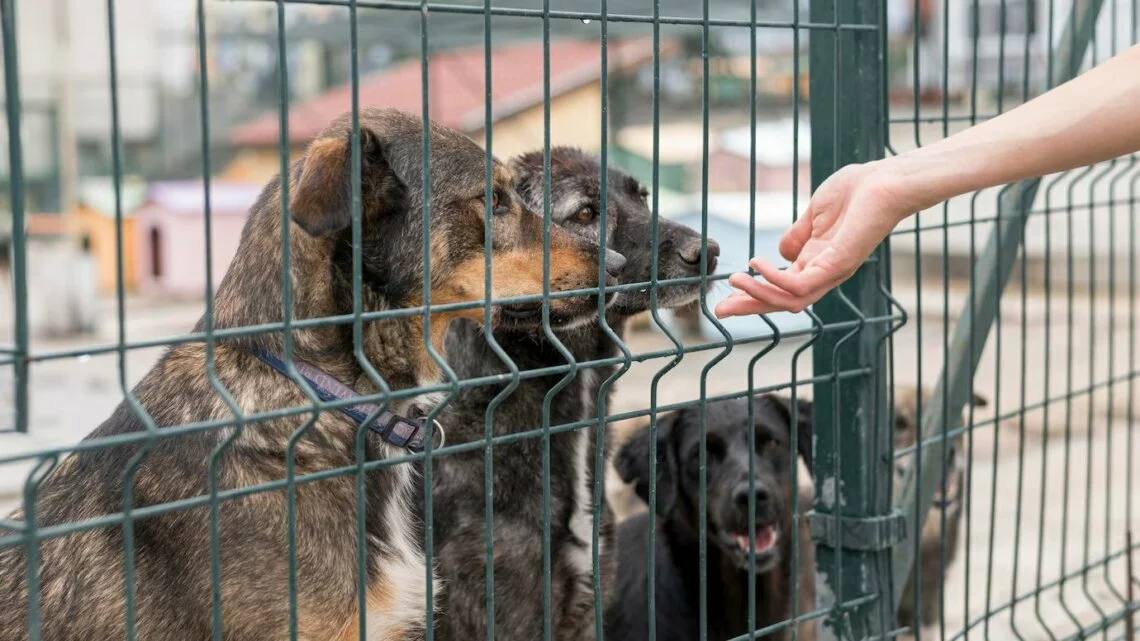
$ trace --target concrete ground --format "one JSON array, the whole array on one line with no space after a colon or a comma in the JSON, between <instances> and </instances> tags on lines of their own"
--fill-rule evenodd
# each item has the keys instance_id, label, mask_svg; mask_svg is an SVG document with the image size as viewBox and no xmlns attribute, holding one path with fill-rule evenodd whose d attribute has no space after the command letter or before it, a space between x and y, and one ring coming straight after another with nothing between
<instances>
[{"instance_id":1,"label":"concrete ground","mask_svg":"<svg viewBox=\"0 0 1140 641\"><path fill-rule=\"evenodd\" d=\"M1103 296L1073 299L1070 347L1067 299L1055 294L1047 304L1040 290L1027 293L1023 334L1020 293L1014 286L1004 299L999 340L990 339L974 387L990 399L990 407L977 412L970 461L969 519L947 581L944 626L925 629L923 638L956 638L968 624L970 637L1039 639L1060 638L1121 609L1126 582L1122 550L1127 527L1140 539L1140 498L1134 490L1140 483L1140 402L1135 402L1135 345L1130 346L1129 317L1135 313L1123 299L1110 306ZM30 435L0 434L2 455L76 441L96 426L122 398L118 353L70 357L34 363L32 371ZM943 360L942 284L924 285L919 315L915 287L900 282L895 294L912 313L912 321L897 334L894 344L894 373L897 384L933 384ZM174 336L191 328L200 312L200 304L132 300L128 302L127 339L140 340ZM702 369L721 351L715 349L686 355L658 384L658 403L668 404L700 397ZM745 389L748 363L765 342L737 346L703 378L709 396ZM652 379L669 358L638 362L619 382L613 412L628 412L648 408ZM791 381L793 355L802 343L790 341L775 347L755 368L756 386ZM115 343L117 329L111 305L103 306L104 322L96 335L36 341L36 353ZM0 465L0 506L5 510L15 502L28 469L26 464ZM161 353L160 347L127 351L122 358L125 385L133 384ZM630 333L628 344L634 354L669 349L672 345L660 334L646 328ZM794 374L801 379L811 376L811 351L798 358ZM965 299L964 290L949 291L951 325ZM0 408L11 408L9 377L0 382ZM995 411L1004 417L996 429L990 421ZM1119 623L1106 638L1121 637ZM1046 409L1038 407L1046 396L1053 400ZM1022 415L1016 410L1024 404L1033 408ZM1081 392L1066 400L1066 389ZM1081 566L1096 566L1082 575ZM1014 594L1021 600L1007 607ZM1054 583L1066 575L1063 587Z\"/></svg>"}]
</instances>

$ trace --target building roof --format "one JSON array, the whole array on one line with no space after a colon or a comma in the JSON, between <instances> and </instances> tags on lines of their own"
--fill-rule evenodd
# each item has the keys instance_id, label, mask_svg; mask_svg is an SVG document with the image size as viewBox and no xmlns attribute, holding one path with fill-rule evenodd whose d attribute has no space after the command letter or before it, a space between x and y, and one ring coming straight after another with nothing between
<instances>
[{"instance_id":1,"label":"building roof","mask_svg":"<svg viewBox=\"0 0 1140 641\"><path fill-rule=\"evenodd\" d=\"M202 180L183 180L181 181L165 181L152 183L149 187L146 200L147 206L152 206L170 214L193 215L202 215L204 208L204 190ZM212 180L210 184L210 196L211 214L235 215L245 215L256 200L262 189L261 185L254 183Z\"/></svg>"},{"instance_id":2,"label":"building roof","mask_svg":"<svg viewBox=\"0 0 1140 641\"><path fill-rule=\"evenodd\" d=\"M431 55L429 61L429 104L432 119L440 124L469 133L482 129L485 116L484 48L480 46L438 52ZM492 53L492 93L493 117L496 121L543 102L543 49L541 41L529 40L496 47ZM397 63L378 73L362 79L359 85L359 104L363 106L383 106L421 114L422 99L421 64L417 57ZM555 40L550 43L550 95L556 96L597 81L601 71L600 48L596 41L578 40ZM302 144L312 140L333 118L351 109L351 85L347 84L290 107L288 127L291 144ZM274 110L231 130L230 140L236 146L267 146L279 144L279 114ZM648 37L610 41L608 54L609 68L615 70L638 68L652 60L652 42ZM662 41L662 57L676 49L672 42Z\"/></svg>"},{"instance_id":3,"label":"building roof","mask_svg":"<svg viewBox=\"0 0 1140 641\"><path fill-rule=\"evenodd\" d=\"M78 196L80 203L96 213L111 217L115 217L116 205L115 182L114 177L102 176L88 176L80 179L78 187ZM123 215L128 216L145 201L147 192L147 184L143 178L136 176L123 176L119 184L119 194Z\"/></svg>"},{"instance_id":4,"label":"building roof","mask_svg":"<svg viewBox=\"0 0 1140 641\"><path fill-rule=\"evenodd\" d=\"M69 217L56 212L28 212L25 218L25 236L42 238L49 237L65 237L71 232Z\"/></svg>"}]
</instances>

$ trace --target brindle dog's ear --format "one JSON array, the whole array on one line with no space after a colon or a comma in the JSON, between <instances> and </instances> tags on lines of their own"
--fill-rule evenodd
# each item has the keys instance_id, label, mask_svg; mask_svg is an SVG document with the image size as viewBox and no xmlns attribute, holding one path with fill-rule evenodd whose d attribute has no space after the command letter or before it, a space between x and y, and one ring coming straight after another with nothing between
<instances>
[{"instance_id":1,"label":"brindle dog's ear","mask_svg":"<svg viewBox=\"0 0 1140 641\"><path fill-rule=\"evenodd\" d=\"M813 408L811 400L797 399L794 411L796 418L797 451L804 461L809 471L814 475L813 436ZM767 405L775 410L781 417L790 433L791 425L791 418L793 414L792 402L790 398L767 393L757 398L757 402L762 406Z\"/></svg>"},{"instance_id":2,"label":"brindle dog's ear","mask_svg":"<svg viewBox=\"0 0 1140 641\"><path fill-rule=\"evenodd\" d=\"M656 489L659 514L666 515L676 503L677 491L678 461L676 451L675 436L678 432L676 425L683 410L660 415L657 420L657 470L657 478ZM640 429L619 451L614 462L619 475L624 482L634 483L634 488L639 497L648 503L650 471L649 465L650 447L650 430L647 426Z\"/></svg>"},{"instance_id":3,"label":"brindle dog's ear","mask_svg":"<svg viewBox=\"0 0 1140 641\"><path fill-rule=\"evenodd\" d=\"M310 144L300 164L299 176L291 187L289 212L293 220L311 236L325 236L345 229L351 224L351 173L350 168L352 136L350 132L343 136L318 138ZM362 191L371 183L376 183L377 172L391 172L385 159L382 143L373 131L362 127L360 133L361 179Z\"/></svg>"}]
</instances>

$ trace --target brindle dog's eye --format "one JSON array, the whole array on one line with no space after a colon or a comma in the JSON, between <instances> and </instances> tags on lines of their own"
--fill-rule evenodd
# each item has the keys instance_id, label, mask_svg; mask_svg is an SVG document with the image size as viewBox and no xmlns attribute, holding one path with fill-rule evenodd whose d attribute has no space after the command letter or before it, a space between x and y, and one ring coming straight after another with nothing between
<instances>
[{"instance_id":1,"label":"brindle dog's eye","mask_svg":"<svg viewBox=\"0 0 1140 641\"><path fill-rule=\"evenodd\" d=\"M492 207L493 207L493 215L502 215L510 212L510 203L506 195L500 192L496 191L493 195Z\"/></svg>"},{"instance_id":2,"label":"brindle dog's eye","mask_svg":"<svg viewBox=\"0 0 1140 641\"><path fill-rule=\"evenodd\" d=\"M596 209L591 206L587 205L582 207L573 215L572 219L576 222L582 224L591 224L598 218L598 213Z\"/></svg>"}]
</instances>

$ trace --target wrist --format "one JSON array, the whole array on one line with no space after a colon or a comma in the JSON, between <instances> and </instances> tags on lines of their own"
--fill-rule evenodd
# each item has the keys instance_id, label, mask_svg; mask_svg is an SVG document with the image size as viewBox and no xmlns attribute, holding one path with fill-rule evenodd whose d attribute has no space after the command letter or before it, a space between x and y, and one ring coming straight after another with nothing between
<instances>
[{"instance_id":1,"label":"wrist","mask_svg":"<svg viewBox=\"0 0 1140 641\"><path fill-rule=\"evenodd\" d=\"M880 210L892 218L889 222L893 225L918 212L933 206L949 196L942 197L937 187L941 179L932 172L938 168L922 159L901 155L886 158L868 163L869 172L867 185L872 188L878 200L887 205Z\"/></svg>"}]
</instances>

